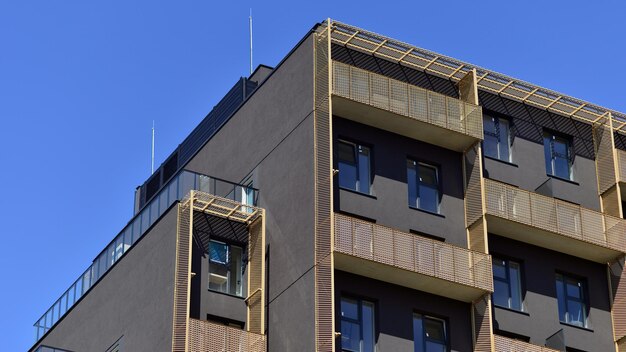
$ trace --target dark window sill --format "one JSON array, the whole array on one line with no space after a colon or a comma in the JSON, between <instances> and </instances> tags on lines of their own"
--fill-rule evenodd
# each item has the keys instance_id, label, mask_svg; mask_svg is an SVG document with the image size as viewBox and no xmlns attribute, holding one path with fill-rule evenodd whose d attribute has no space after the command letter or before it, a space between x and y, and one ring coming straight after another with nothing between
<instances>
[{"instance_id":1,"label":"dark window sill","mask_svg":"<svg viewBox=\"0 0 626 352\"><path fill-rule=\"evenodd\" d=\"M559 176L548 174L547 175L547 176L553 179L559 180L562 181L575 185L579 186L580 185L579 183L569 179L563 178Z\"/></svg>"},{"instance_id":2,"label":"dark window sill","mask_svg":"<svg viewBox=\"0 0 626 352\"><path fill-rule=\"evenodd\" d=\"M560 324L566 326L575 328L590 332L594 332L594 330L593 329L588 327L584 327L577 325L572 324L560 321Z\"/></svg>"},{"instance_id":3,"label":"dark window sill","mask_svg":"<svg viewBox=\"0 0 626 352\"><path fill-rule=\"evenodd\" d=\"M507 161L492 157L488 156L485 155L484 158L498 162L507 165L518 168L519 166L516 164L509 161Z\"/></svg>"},{"instance_id":4,"label":"dark window sill","mask_svg":"<svg viewBox=\"0 0 626 352\"><path fill-rule=\"evenodd\" d=\"M239 299L244 300L245 300L245 297L240 296L233 294L223 292L215 290L209 288L209 289L206 290L209 291L209 292L223 295Z\"/></svg>"},{"instance_id":5,"label":"dark window sill","mask_svg":"<svg viewBox=\"0 0 626 352\"><path fill-rule=\"evenodd\" d=\"M409 208L414 210L426 213L432 215L437 216L442 218L446 218L445 217L443 214L437 213L427 210L423 209L410 205L409 204Z\"/></svg>"},{"instance_id":6,"label":"dark window sill","mask_svg":"<svg viewBox=\"0 0 626 352\"><path fill-rule=\"evenodd\" d=\"M371 194L366 193L339 186L339 189L345 191L356 194L364 196L369 198L376 199L377 199L377 197Z\"/></svg>"},{"instance_id":7,"label":"dark window sill","mask_svg":"<svg viewBox=\"0 0 626 352\"><path fill-rule=\"evenodd\" d=\"M512 312L523 315L527 316L531 316L530 315L527 311L518 310L511 308L506 307L498 305L494 303L494 307L500 309Z\"/></svg>"}]
</instances>

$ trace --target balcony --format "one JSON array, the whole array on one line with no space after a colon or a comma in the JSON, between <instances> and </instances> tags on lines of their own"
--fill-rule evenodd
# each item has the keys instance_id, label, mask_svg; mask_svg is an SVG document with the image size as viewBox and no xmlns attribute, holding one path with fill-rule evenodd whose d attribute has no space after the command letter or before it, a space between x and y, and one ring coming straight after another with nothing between
<instances>
[{"instance_id":1,"label":"balcony","mask_svg":"<svg viewBox=\"0 0 626 352\"><path fill-rule=\"evenodd\" d=\"M333 61L332 91L333 95L333 114L378 128L461 152L479 140L483 140L482 111L481 107L396 80L342 63Z\"/></svg>"},{"instance_id":2,"label":"balcony","mask_svg":"<svg viewBox=\"0 0 626 352\"><path fill-rule=\"evenodd\" d=\"M488 255L409 233L400 232L390 228L339 214L335 214L335 235L334 252L335 268L360 275L463 301L470 302L488 292L493 291L491 257Z\"/></svg>"},{"instance_id":3,"label":"balcony","mask_svg":"<svg viewBox=\"0 0 626 352\"><path fill-rule=\"evenodd\" d=\"M231 351L254 352L266 352L266 339L264 335L257 334L231 327L194 319L189 319L189 352L212 351Z\"/></svg>"},{"instance_id":4,"label":"balcony","mask_svg":"<svg viewBox=\"0 0 626 352\"><path fill-rule=\"evenodd\" d=\"M80 276L42 316L34 325L36 341L40 339L89 291L99 280L148 230L174 203L180 200L192 190L198 190L243 204L245 209L239 209L249 215L249 208L244 205L256 205L258 190L238 184L185 170L181 170L178 174L173 177L150 202L139 211L96 258L86 271Z\"/></svg>"},{"instance_id":5,"label":"balcony","mask_svg":"<svg viewBox=\"0 0 626 352\"><path fill-rule=\"evenodd\" d=\"M488 226L490 232L499 235L575 256L600 263L605 263L620 256L626 252L626 223L623 219L607 215L570 203L517 188L497 181L485 179L486 207Z\"/></svg>"},{"instance_id":6,"label":"balcony","mask_svg":"<svg viewBox=\"0 0 626 352\"><path fill-rule=\"evenodd\" d=\"M529 343L524 341L518 340L513 339L498 335L494 335L495 351L502 352L558 352L558 350L543 346L535 345Z\"/></svg>"}]
</instances>

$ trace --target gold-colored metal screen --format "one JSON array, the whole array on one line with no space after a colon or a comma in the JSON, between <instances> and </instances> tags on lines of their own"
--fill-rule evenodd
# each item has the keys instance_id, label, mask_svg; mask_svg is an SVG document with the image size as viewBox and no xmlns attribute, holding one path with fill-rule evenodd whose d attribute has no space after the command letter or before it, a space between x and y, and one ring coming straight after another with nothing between
<instances>
[{"instance_id":1,"label":"gold-colored metal screen","mask_svg":"<svg viewBox=\"0 0 626 352\"><path fill-rule=\"evenodd\" d=\"M613 321L613 328L615 336L615 340L618 341L626 336L626 272L624 269L624 257L619 258L619 259L609 263L608 267L611 291L612 299L612 305L611 310Z\"/></svg>"},{"instance_id":2,"label":"gold-colored metal screen","mask_svg":"<svg viewBox=\"0 0 626 352\"><path fill-rule=\"evenodd\" d=\"M486 294L472 304L472 317L475 340L474 343L474 352L489 352L494 351L493 346L492 330L491 305L490 295Z\"/></svg>"},{"instance_id":3,"label":"gold-colored metal screen","mask_svg":"<svg viewBox=\"0 0 626 352\"><path fill-rule=\"evenodd\" d=\"M265 220L264 211L261 210L262 214L249 227L248 274L248 297L246 298L247 306L247 320L248 318L247 330L254 333L261 334L265 334L265 316L264 312L265 296L264 284L265 280L265 251L264 238Z\"/></svg>"},{"instance_id":4,"label":"gold-colored metal screen","mask_svg":"<svg viewBox=\"0 0 626 352\"><path fill-rule=\"evenodd\" d=\"M524 190L502 183L493 180L485 179L486 206L488 214L521 223L569 237L626 253L626 220L604 214L573 204Z\"/></svg>"},{"instance_id":5,"label":"gold-colored metal screen","mask_svg":"<svg viewBox=\"0 0 626 352\"><path fill-rule=\"evenodd\" d=\"M190 319L189 324L189 352L221 351L236 352L236 351L247 352L266 352L266 336L231 327L194 319Z\"/></svg>"},{"instance_id":6,"label":"gold-colored metal screen","mask_svg":"<svg viewBox=\"0 0 626 352\"><path fill-rule=\"evenodd\" d=\"M620 352L626 352L626 339L622 339L618 341L617 342L617 351Z\"/></svg>"},{"instance_id":7,"label":"gold-colored metal screen","mask_svg":"<svg viewBox=\"0 0 626 352\"><path fill-rule=\"evenodd\" d=\"M616 184L601 194L602 207L603 213L616 217L621 217L622 212L620 190L620 186Z\"/></svg>"},{"instance_id":8,"label":"gold-colored metal screen","mask_svg":"<svg viewBox=\"0 0 626 352\"><path fill-rule=\"evenodd\" d=\"M465 152L463 158L464 163L465 183L465 206L466 226L468 228L478 220L481 219L484 213L483 207L482 190L482 167L480 155L480 147L479 143L477 143Z\"/></svg>"},{"instance_id":9,"label":"gold-colored metal screen","mask_svg":"<svg viewBox=\"0 0 626 352\"><path fill-rule=\"evenodd\" d=\"M315 76L315 109L314 113L315 167L315 287L316 351L323 352L334 352L334 321L332 244L332 205L331 122L330 77L331 64L330 55L330 30L328 26L320 26L315 34L314 54Z\"/></svg>"},{"instance_id":10,"label":"gold-colored metal screen","mask_svg":"<svg viewBox=\"0 0 626 352\"><path fill-rule=\"evenodd\" d=\"M469 245L470 250L476 251L484 253L487 253L488 250L486 241L485 230L485 220L480 220L482 221L477 221L473 224L467 229L468 233Z\"/></svg>"},{"instance_id":11,"label":"gold-colored metal screen","mask_svg":"<svg viewBox=\"0 0 626 352\"><path fill-rule=\"evenodd\" d=\"M593 125L593 135L596 163L599 195L603 193L615 185L617 180L615 169L614 147L613 134L609 119L602 119Z\"/></svg>"},{"instance_id":12,"label":"gold-colored metal screen","mask_svg":"<svg viewBox=\"0 0 626 352\"><path fill-rule=\"evenodd\" d=\"M513 339L498 335L494 335L495 347L495 351L500 352L558 352L558 350L543 346L535 345L529 343L524 341L518 340Z\"/></svg>"},{"instance_id":13,"label":"gold-colored metal screen","mask_svg":"<svg viewBox=\"0 0 626 352\"><path fill-rule=\"evenodd\" d=\"M178 222L176 238L176 251L174 291L173 333L172 340L172 352L186 352L188 344L189 305L190 283L191 251L193 212L192 206L193 192L191 190L190 194L181 201L178 206Z\"/></svg>"},{"instance_id":14,"label":"gold-colored metal screen","mask_svg":"<svg viewBox=\"0 0 626 352\"><path fill-rule=\"evenodd\" d=\"M482 114L482 108L478 105L466 103L460 100L424 89L396 80L339 62L333 60L333 94L340 96L408 117L480 139L483 139Z\"/></svg>"},{"instance_id":15,"label":"gold-colored metal screen","mask_svg":"<svg viewBox=\"0 0 626 352\"><path fill-rule=\"evenodd\" d=\"M626 182L626 151L621 150L617 149L616 152L618 164L619 176L619 181L622 182Z\"/></svg>"},{"instance_id":16,"label":"gold-colored metal screen","mask_svg":"<svg viewBox=\"0 0 626 352\"><path fill-rule=\"evenodd\" d=\"M489 255L409 233L402 232L391 228L364 221L340 214L335 214L334 218L335 226L335 251L349 255L385 264L426 275L492 292L493 288L491 259Z\"/></svg>"}]
</instances>

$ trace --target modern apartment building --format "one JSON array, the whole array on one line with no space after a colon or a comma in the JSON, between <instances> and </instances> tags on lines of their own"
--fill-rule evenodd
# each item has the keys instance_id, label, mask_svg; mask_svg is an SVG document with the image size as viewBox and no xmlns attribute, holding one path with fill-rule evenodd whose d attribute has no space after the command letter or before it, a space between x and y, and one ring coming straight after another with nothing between
<instances>
[{"instance_id":1,"label":"modern apartment building","mask_svg":"<svg viewBox=\"0 0 626 352\"><path fill-rule=\"evenodd\" d=\"M87 269L35 324L37 341L30 351L566 351L626 351L626 285L621 282L626 246L626 226L622 209L622 182L626 182L626 115L332 20L316 24L275 68L261 66L249 77L241 79L144 184L136 189L135 215Z\"/></svg>"}]
</instances>

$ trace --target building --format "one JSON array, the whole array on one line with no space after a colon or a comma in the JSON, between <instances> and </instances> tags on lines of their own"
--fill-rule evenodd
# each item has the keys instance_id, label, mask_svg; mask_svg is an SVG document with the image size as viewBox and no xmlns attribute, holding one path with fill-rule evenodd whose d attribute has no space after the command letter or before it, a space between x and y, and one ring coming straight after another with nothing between
<instances>
[{"instance_id":1,"label":"building","mask_svg":"<svg viewBox=\"0 0 626 352\"><path fill-rule=\"evenodd\" d=\"M30 351L474 351L626 351L626 285L620 285L626 249L626 223L622 215L622 184L626 179L626 115L328 19L314 26L275 69L261 65L250 77L241 79L136 193L135 215L85 272L35 324L37 341Z\"/></svg>"}]
</instances>

